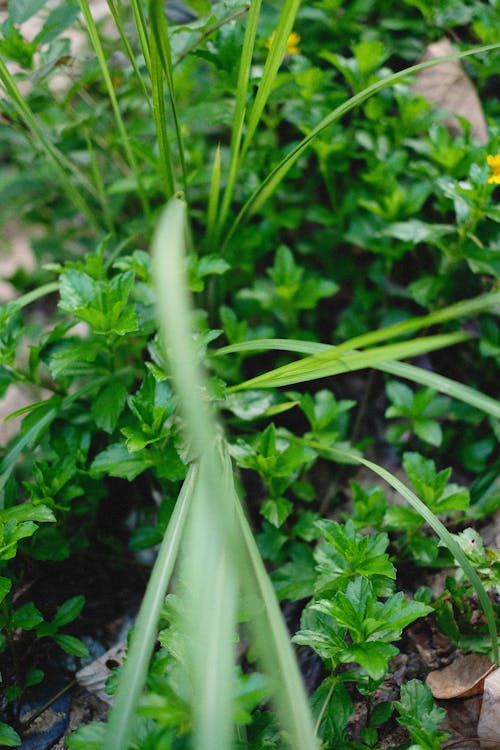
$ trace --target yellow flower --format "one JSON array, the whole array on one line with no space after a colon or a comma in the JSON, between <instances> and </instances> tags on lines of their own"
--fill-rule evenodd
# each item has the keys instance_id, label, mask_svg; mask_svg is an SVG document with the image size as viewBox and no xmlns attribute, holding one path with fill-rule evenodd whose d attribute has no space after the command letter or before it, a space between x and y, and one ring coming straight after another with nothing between
<instances>
[{"instance_id":1,"label":"yellow flower","mask_svg":"<svg viewBox=\"0 0 500 750\"><path fill-rule=\"evenodd\" d=\"M298 45L301 39L300 35L296 31L292 31L287 38L285 54L290 55L299 53L299 49ZM274 41L275 37L275 32L273 32L266 43L266 47L270 49Z\"/></svg>"},{"instance_id":2,"label":"yellow flower","mask_svg":"<svg viewBox=\"0 0 500 750\"><path fill-rule=\"evenodd\" d=\"M487 157L487 162L491 170L491 174L488 179L488 183L500 184L500 153L495 156L489 155Z\"/></svg>"}]
</instances>

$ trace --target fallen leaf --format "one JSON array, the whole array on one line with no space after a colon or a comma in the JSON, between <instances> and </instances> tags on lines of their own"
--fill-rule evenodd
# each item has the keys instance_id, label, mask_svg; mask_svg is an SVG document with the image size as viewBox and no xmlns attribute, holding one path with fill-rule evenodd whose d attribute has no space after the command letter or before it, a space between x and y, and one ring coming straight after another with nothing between
<instances>
[{"instance_id":1,"label":"fallen leaf","mask_svg":"<svg viewBox=\"0 0 500 750\"><path fill-rule=\"evenodd\" d=\"M500 707L500 669L497 669L488 675L484 681L484 689L483 700L477 730L477 734L482 740L491 739L500 740L500 727L499 723Z\"/></svg>"},{"instance_id":2,"label":"fallen leaf","mask_svg":"<svg viewBox=\"0 0 500 750\"><path fill-rule=\"evenodd\" d=\"M495 669L488 658L484 655L472 653L459 657L447 667L429 673L426 682L436 699L463 698L483 693L483 686L486 676Z\"/></svg>"},{"instance_id":3,"label":"fallen leaf","mask_svg":"<svg viewBox=\"0 0 500 750\"><path fill-rule=\"evenodd\" d=\"M472 135L478 142L484 144L488 142L487 126L481 103L473 83L464 70L459 60L452 60L420 71L417 75L412 90L423 95L428 101L443 110L447 110L466 119L470 122ZM453 54L453 47L447 37L427 46L421 61L425 61ZM449 117L443 123L454 136L462 133L462 128L456 117Z\"/></svg>"},{"instance_id":4,"label":"fallen leaf","mask_svg":"<svg viewBox=\"0 0 500 750\"><path fill-rule=\"evenodd\" d=\"M77 672L75 676L78 683L92 693L96 695L102 700L111 705L113 698L106 692L105 687L106 682L114 668L121 666L126 652L126 641L122 641L111 648L94 661Z\"/></svg>"}]
</instances>

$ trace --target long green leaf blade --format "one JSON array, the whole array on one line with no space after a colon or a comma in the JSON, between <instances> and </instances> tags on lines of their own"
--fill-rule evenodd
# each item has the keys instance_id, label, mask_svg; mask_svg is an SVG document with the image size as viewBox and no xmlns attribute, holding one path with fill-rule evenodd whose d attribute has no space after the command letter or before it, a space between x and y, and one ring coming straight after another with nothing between
<instances>
[{"instance_id":1,"label":"long green leaf blade","mask_svg":"<svg viewBox=\"0 0 500 750\"><path fill-rule=\"evenodd\" d=\"M453 333L426 337L406 342L377 347L362 351L354 351L337 354L335 347L331 347L329 351L307 357L250 379L229 389L230 392L253 388L270 388L287 386L376 366L388 361L401 359L415 356L462 342L468 338L468 334L462 333Z\"/></svg>"},{"instance_id":2,"label":"long green leaf blade","mask_svg":"<svg viewBox=\"0 0 500 750\"><path fill-rule=\"evenodd\" d=\"M127 748L133 732L137 706L146 680L149 664L156 639L159 618L178 553L189 510L198 482L198 469L196 465L191 465L165 534L144 596L131 640L128 656L121 675L114 705L109 717L103 750L123 750Z\"/></svg>"}]
</instances>

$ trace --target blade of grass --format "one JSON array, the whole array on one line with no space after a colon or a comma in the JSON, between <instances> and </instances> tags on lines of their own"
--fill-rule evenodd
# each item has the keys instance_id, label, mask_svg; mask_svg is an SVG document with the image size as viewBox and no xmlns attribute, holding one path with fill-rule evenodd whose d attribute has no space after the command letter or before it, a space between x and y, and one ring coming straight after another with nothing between
<instances>
[{"instance_id":1,"label":"blade of grass","mask_svg":"<svg viewBox=\"0 0 500 750\"><path fill-rule=\"evenodd\" d=\"M134 18L135 25L147 69L150 76L151 66L151 60L149 44L146 21L144 17L143 7L140 0L131 0L131 6ZM120 1L120 5L122 5L121 0Z\"/></svg>"},{"instance_id":2,"label":"blade of grass","mask_svg":"<svg viewBox=\"0 0 500 750\"><path fill-rule=\"evenodd\" d=\"M152 111L152 106L151 97L143 77L137 64L133 50L128 38L123 21L122 4L118 7L113 0L107 0L109 10L119 34L123 46L132 66L145 100ZM139 39L141 39L140 27L140 20L138 25L136 22ZM149 71L149 65L147 67ZM143 53L144 56L144 48Z\"/></svg>"},{"instance_id":3,"label":"blade of grass","mask_svg":"<svg viewBox=\"0 0 500 750\"><path fill-rule=\"evenodd\" d=\"M500 43L496 43L478 47L416 64L376 82L360 92L351 97L345 102L337 107L328 115L305 137L272 169L246 202L236 217L225 238L221 253L225 251L229 242L240 224L256 212L273 193L300 156L311 144L314 139L334 122L358 105L366 101L369 97L406 77L431 66L499 48Z\"/></svg>"},{"instance_id":4,"label":"blade of grass","mask_svg":"<svg viewBox=\"0 0 500 750\"><path fill-rule=\"evenodd\" d=\"M161 167L163 171L164 191L167 200L171 198L175 192L175 177L172 154L168 132L163 79L163 72L154 36L151 41L151 66L150 70L153 96L153 113L158 141Z\"/></svg>"},{"instance_id":5,"label":"blade of grass","mask_svg":"<svg viewBox=\"0 0 500 750\"><path fill-rule=\"evenodd\" d=\"M146 680L149 665L157 635L157 629L161 611L177 557L189 510L198 484L198 467L193 464L189 470L164 537L146 590L132 635L127 659L121 674L114 704L109 716L103 750L123 750L127 748L133 732L137 706Z\"/></svg>"},{"instance_id":6,"label":"blade of grass","mask_svg":"<svg viewBox=\"0 0 500 750\"><path fill-rule=\"evenodd\" d=\"M330 351L322 355L319 353L324 349L318 349L316 344L310 342L312 349L306 353L317 354L318 363L322 357L327 360L335 356L340 357L344 352L369 346L391 338L402 336L423 328L440 323L447 322L456 318L470 316L486 309L491 309L500 303L500 292L494 292L459 302L423 316L418 316L394 325L373 331L354 337L335 347L330 347ZM225 347L219 350L220 354L238 350L238 346L246 346L246 342L229 347Z\"/></svg>"},{"instance_id":7,"label":"blade of grass","mask_svg":"<svg viewBox=\"0 0 500 750\"><path fill-rule=\"evenodd\" d=\"M415 356L462 342L469 338L468 333L455 333L424 337L406 342L377 347L363 351L355 351L347 352L340 358L336 355L335 348L331 347L329 352L310 356L275 369L250 379L228 389L229 393L252 388L268 388L293 385L299 383L321 378L368 368L392 360Z\"/></svg>"},{"instance_id":8,"label":"blade of grass","mask_svg":"<svg viewBox=\"0 0 500 750\"><path fill-rule=\"evenodd\" d=\"M141 175L120 110L103 49L97 28L89 6L89 0L79 0L80 7L85 20L87 31L98 61L106 90L113 110L116 124L126 156L130 168L137 184L137 189L139 197L145 215L148 220L151 216L149 203Z\"/></svg>"},{"instance_id":9,"label":"blade of grass","mask_svg":"<svg viewBox=\"0 0 500 750\"><path fill-rule=\"evenodd\" d=\"M235 104L230 143L229 171L221 207L218 225L218 236L219 238L225 223L232 199L240 160L240 152L248 92L249 79L257 29L261 6L261 0L253 0L250 6L245 32L240 61L236 91Z\"/></svg>"},{"instance_id":10,"label":"blade of grass","mask_svg":"<svg viewBox=\"0 0 500 750\"><path fill-rule=\"evenodd\" d=\"M153 242L153 263L160 319L188 439L192 453L199 458L203 473L203 482L184 546L184 558L187 562L185 586L190 593L189 619L185 627L194 646L193 682L197 687L194 695L195 735L198 750L222 750L229 740L232 721L229 708L232 694L232 670L228 669L233 648L227 637L234 634L234 614L235 572L254 571L243 576L242 583L263 595L266 621L258 629L259 641L268 641L269 626L273 632L268 665L263 661L267 671L276 664L275 675L279 673L281 698L277 695L276 700L288 709L281 711L284 724L289 729L294 750L317 750L309 710L286 631L270 582L265 583L266 573L235 493L230 460L223 438L217 436L214 420L201 396L203 386L192 344L191 316L183 258L186 228L185 204L173 198L161 216ZM241 532L245 538L245 545L242 551ZM261 654L265 647L260 643Z\"/></svg>"},{"instance_id":11,"label":"blade of grass","mask_svg":"<svg viewBox=\"0 0 500 750\"><path fill-rule=\"evenodd\" d=\"M20 92L13 77L0 56L0 80L3 85L7 97L28 130L32 134L53 170L63 190L69 199L87 220L92 227L99 229L99 222L93 210L87 202L78 186L82 187L93 197L99 198L94 187L81 171L55 147L38 120L33 114L27 102Z\"/></svg>"},{"instance_id":12,"label":"blade of grass","mask_svg":"<svg viewBox=\"0 0 500 750\"><path fill-rule=\"evenodd\" d=\"M384 363L374 365L374 369L407 379L420 385L424 385L474 407L495 418L500 418L500 401L461 383L428 370L405 363L388 361ZM286 351L305 354L315 354L327 351L332 348L329 345L307 341L280 339L257 339L252 341L244 342L221 348L214 352L214 356L236 352L249 351Z\"/></svg>"},{"instance_id":13,"label":"blade of grass","mask_svg":"<svg viewBox=\"0 0 500 750\"><path fill-rule=\"evenodd\" d=\"M206 230L207 246L212 248L212 243L215 232L220 193L221 163L220 143L218 145L215 152L211 178L210 190L207 210L206 223Z\"/></svg>"},{"instance_id":14,"label":"blade of grass","mask_svg":"<svg viewBox=\"0 0 500 750\"><path fill-rule=\"evenodd\" d=\"M317 750L318 746L315 736L313 722L301 676L291 644L288 631L279 606L274 589L266 570L236 491L234 489L234 501L238 523L247 559L245 567L246 571L243 581L247 593L263 606L260 616L254 616L253 631L261 667L275 685L273 699L276 704L282 726L288 730L290 747L296 750Z\"/></svg>"},{"instance_id":15,"label":"blade of grass","mask_svg":"<svg viewBox=\"0 0 500 750\"><path fill-rule=\"evenodd\" d=\"M173 73L173 67L167 20L164 10L164 4L162 0L150 0L150 18L151 34L156 44L151 44L151 51L152 57L157 57L161 63L167 85L175 128L182 173L182 178L184 194L187 195L187 177L182 130L178 114L178 109L176 103L174 78Z\"/></svg>"},{"instance_id":16,"label":"blade of grass","mask_svg":"<svg viewBox=\"0 0 500 750\"><path fill-rule=\"evenodd\" d=\"M160 327L179 399L186 437L190 451L200 463L201 482L183 546L185 588L188 593L185 623L183 629L192 645L191 682L193 686L194 746L197 750L229 750L232 734L232 698L234 661L233 642L236 625L236 570L228 565L228 551L234 539L234 511L228 487L227 471L223 468L214 420L202 395L204 386L194 349L192 334L192 319L184 257L187 229L185 202L172 198L160 218L153 239L153 266Z\"/></svg>"},{"instance_id":17,"label":"blade of grass","mask_svg":"<svg viewBox=\"0 0 500 750\"><path fill-rule=\"evenodd\" d=\"M241 159L243 159L256 131L273 86L276 76L285 54L288 36L292 30L295 19L300 6L300 0L285 0L266 60L256 96L248 117L246 132L241 151Z\"/></svg>"},{"instance_id":18,"label":"blade of grass","mask_svg":"<svg viewBox=\"0 0 500 750\"><path fill-rule=\"evenodd\" d=\"M90 160L90 165L92 174L105 220L106 227L111 236L116 237L116 232L113 221L112 215L110 210L108 198L102 178L94 147L88 129L84 127L83 133Z\"/></svg>"}]
</instances>

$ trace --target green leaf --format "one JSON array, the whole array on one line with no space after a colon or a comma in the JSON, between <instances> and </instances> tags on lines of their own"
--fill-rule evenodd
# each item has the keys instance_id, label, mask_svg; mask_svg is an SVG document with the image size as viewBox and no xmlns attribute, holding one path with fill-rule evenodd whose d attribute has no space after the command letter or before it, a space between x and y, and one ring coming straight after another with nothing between
<instances>
[{"instance_id":1,"label":"green leaf","mask_svg":"<svg viewBox=\"0 0 500 750\"><path fill-rule=\"evenodd\" d=\"M386 236L393 237L402 241L412 242L412 244L416 244L424 242L430 242L434 244L436 239L456 232L456 228L454 225L434 224L428 223L415 219L410 219L403 222L397 222L390 224L381 231L382 236Z\"/></svg>"},{"instance_id":2,"label":"green leaf","mask_svg":"<svg viewBox=\"0 0 500 750\"><path fill-rule=\"evenodd\" d=\"M407 728L410 733L412 740L425 750L438 750L442 747L441 742L449 736L446 732L439 731L438 727L446 715L446 711L442 708L436 708L430 688L419 680L411 680L401 686L401 697L399 702L394 703L399 714L398 722Z\"/></svg>"},{"instance_id":3,"label":"green leaf","mask_svg":"<svg viewBox=\"0 0 500 750\"><path fill-rule=\"evenodd\" d=\"M337 747L344 738L344 733L354 709L352 701L343 682L336 677L327 677L315 691L311 697L311 704L314 716L317 722L322 713L318 734L328 747Z\"/></svg>"},{"instance_id":4,"label":"green leaf","mask_svg":"<svg viewBox=\"0 0 500 750\"><path fill-rule=\"evenodd\" d=\"M43 621L43 617L33 602L29 602L14 611L11 620L12 627L27 630L33 629Z\"/></svg>"},{"instance_id":5,"label":"green leaf","mask_svg":"<svg viewBox=\"0 0 500 750\"><path fill-rule=\"evenodd\" d=\"M106 731L106 724L102 722L93 722L80 727L68 737L64 740L70 750L103 750Z\"/></svg>"},{"instance_id":6,"label":"green leaf","mask_svg":"<svg viewBox=\"0 0 500 750\"><path fill-rule=\"evenodd\" d=\"M371 678L375 680L380 680L384 678L388 668L388 663L391 658L398 654L398 650L396 647L386 643L372 641L361 644L354 644L347 646L341 658L344 663L354 662L358 663Z\"/></svg>"},{"instance_id":7,"label":"green leaf","mask_svg":"<svg viewBox=\"0 0 500 750\"><path fill-rule=\"evenodd\" d=\"M6 577L0 576L0 603L3 601L11 589L12 585L12 581Z\"/></svg>"},{"instance_id":8,"label":"green leaf","mask_svg":"<svg viewBox=\"0 0 500 750\"><path fill-rule=\"evenodd\" d=\"M114 443L108 447L94 458L90 468L92 475L97 476L105 474L115 477L123 478L131 481L137 477L138 475L152 467L155 463L155 458L146 450L130 453L123 443Z\"/></svg>"},{"instance_id":9,"label":"green leaf","mask_svg":"<svg viewBox=\"0 0 500 750\"><path fill-rule=\"evenodd\" d=\"M415 434L423 441L435 447L439 447L441 445L443 436L441 427L438 423L430 419L418 418L411 421Z\"/></svg>"},{"instance_id":10,"label":"green leaf","mask_svg":"<svg viewBox=\"0 0 500 750\"><path fill-rule=\"evenodd\" d=\"M261 514L273 525L279 528L286 521L293 509L293 503L285 497L271 498L264 502L261 508Z\"/></svg>"},{"instance_id":11,"label":"green leaf","mask_svg":"<svg viewBox=\"0 0 500 750\"><path fill-rule=\"evenodd\" d=\"M90 655L85 644L79 639L69 635L56 634L52 636L57 645L66 653L71 654L80 658L86 658Z\"/></svg>"},{"instance_id":12,"label":"green leaf","mask_svg":"<svg viewBox=\"0 0 500 750\"><path fill-rule=\"evenodd\" d=\"M51 10L41 30L34 39L39 44L43 43L47 44L55 39L75 22L79 14L79 8L78 3L73 0L65 0L65 2Z\"/></svg>"},{"instance_id":13,"label":"green leaf","mask_svg":"<svg viewBox=\"0 0 500 750\"><path fill-rule=\"evenodd\" d=\"M112 433L115 427L119 417L125 405L128 392L125 386L118 381L104 387L92 402L91 413L97 426L108 433Z\"/></svg>"},{"instance_id":14,"label":"green leaf","mask_svg":"<svg viewBox=\"0 0 500 750\"><path fill-rule=\"evenodd\" d=\"M466 489L457 485L448 483L451 473L450 468L437 472L435 464L432 460L426 459L418 453L409 452L403 455L403 467L410 481L418 494L433 512L440 513L451 511L463 510L467 508L469 503L469 494Z\"/></svg>"},{"instance_id":15,"label":"green leaf","mask_svg":"<svg viewBox=\"0 0 500 750\"><path fill-rule=\"evenodd\" d=\"M60 606L57 611L55 616L52 621L52 624L59 628L75 620L80 614L85 603L85 596L79 595L69 599Z\"/></svg>"},{"instance_id":16,"label":"green leaf","mask_svg":"<svg viewBox=\"0 0 500 750\"><path fill-rule=\"evenodd\" d=\"M280 600L287 599L294 601L312 597L314 590L314 584L316 579L316 575L314 569L314 561L312 551L308 545L298 545L291 550L291 560L273 572L271 576L275 590Z\"/></svg>"},{"instance_id":17,"label":"green leaf","mask_svg":"<svg viewBox=\"0 0 500 750\"><path fill-rule=\"evenodd\" d=\"M8 9L9 15L13 22L17 24L22 24L38 12L47 2L47 0L9 0L8 5Z\"/></svg>"},{"instance_id":18,"label":"green leaf","mask_svg":"<svg viewBox=\"0 0 500 750\"><path fill-rule=\"evenodd\" d=\"M0 722L0 744L5 747L17 747L22 744L22 740L14 729L8 725L3 722Z\"/></svg>"},{"instance_id":19,"label":"green leaf","mask_svg":"<svg viewBox=\"0 0 500 750\"><path fill-rule=\"evenodd\" d=\"M381 595L391 593L396 572L386 551L389 541L386 533L376 533L369 535L363 535L357 532L350 519L344 525L325 519L315 522L326 541L315 550L314 555L317 565L317 578L315 589L317 594L337 590L345 590L349 583L358 576L371 580L376 591Z\"/></svg>"}]
</instances>

